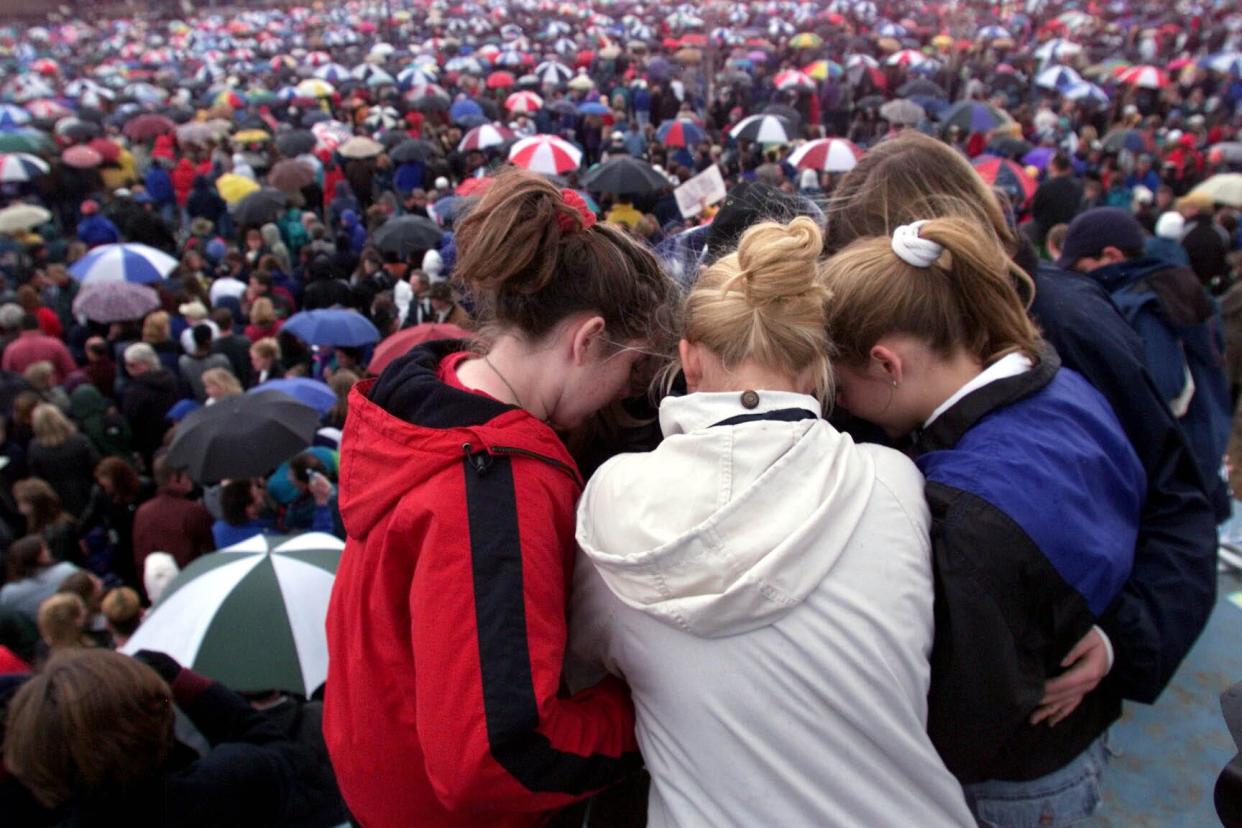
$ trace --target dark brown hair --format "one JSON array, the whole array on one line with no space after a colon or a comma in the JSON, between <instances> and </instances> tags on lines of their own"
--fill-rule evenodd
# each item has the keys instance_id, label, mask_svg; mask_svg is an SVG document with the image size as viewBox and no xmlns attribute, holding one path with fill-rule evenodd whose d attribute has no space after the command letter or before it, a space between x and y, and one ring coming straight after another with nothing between
<instances>
[{"instance_id":1,"label":"dark brown hair","mask_svg":"<svg viewBox=\"0 0 1242 828\"><path fill-rule=\"evenodd\" d=\"M578 212L564 200L559 190L540 175L513 168L501 173L459 225L456 237L459 255L454 272L455 279L472 292L485 324L514 329L531 339L540 339L568 316L582 311L597 314L604 318L609 339L617 343L635 340L654 342L661 329L660 314L671 308L675 289L652 253L618 229L599 222L587 228Z\"/></svg>"},{"instance_id":2,"label":"dark brown hair","mask_svg":"<svg viewBox=\"0 0 1242 828\"><path fill-rule=\"evenodd\" d=\"M173 708L170 688L151 668L127 656L104 649L80 649L55 653L42 671L19 689L8 708L3 761L16 778L44 805L53 809L77 798L88 799L97 794L122 792L137 782L151 777L163 767L172 743Z\"/></svg>"},{"instance_id":3,"label":"dark brown hair","mask_svg":"<svg viewBox=\"0 0 1242 828\"><path fill-rule=\"evenodd\" d=\"M5 581L11 583L31 577L44 568L39 559L45 546L44 538L36 534L31 534L12 542L5 555Z\"/></svg>"},{"instance_id":4,"label":"dark brown hair","mask_svg":"<svg viewBox=\"0 0 1242 828\"><path fill-rule=\"evenodd\" d=\"M32 534L40 533L50 526L62 520L72 519L64 512L61 499L52 487L44 479L31 477L21 480L14 484L13 491L14 498L19 501L26 500L32 505L32 514L28 519L28 532Z\"/></svg>"},{"instance_id":5,"label":"dark brown hair","mask_svg":"<svg viewBox=\"0 0 1242 828\"><path fill-rule=\"evenodd\" d=\"M104 476L110 479L113 487L113 498L119 503L128 503L136 500L141 488L141 479L136 471L120 457L110 456L102 459L95 468L95 476Z\"/></svg>"}]
</instances>

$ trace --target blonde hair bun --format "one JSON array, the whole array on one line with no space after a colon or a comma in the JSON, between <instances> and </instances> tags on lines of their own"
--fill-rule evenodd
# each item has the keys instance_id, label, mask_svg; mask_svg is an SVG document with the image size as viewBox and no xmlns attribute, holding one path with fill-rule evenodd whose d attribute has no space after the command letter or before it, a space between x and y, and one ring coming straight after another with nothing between
<instances>
[{"instance_id":1,"label":"blonde hair bun","mask_svg":"<svg viewBox=\"0 0 1242 828\"><path fill-rule=\"evenodd\" d=\"M725 291L741 289L751 304L757 307L822 290L822 280L815 265L823 252L823 239L819 228L811 218L797 217L786 225L773 222L765 222L748 229L742 236L736 253L726 258L736 258L737 273L722 286Z\"/></svg>"}]
</instances>

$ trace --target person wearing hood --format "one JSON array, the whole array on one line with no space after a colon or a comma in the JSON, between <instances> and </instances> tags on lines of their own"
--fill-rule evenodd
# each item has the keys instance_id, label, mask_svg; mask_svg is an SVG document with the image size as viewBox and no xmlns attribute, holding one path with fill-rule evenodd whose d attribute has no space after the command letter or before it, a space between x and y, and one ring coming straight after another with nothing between
<instances>
[{"instance_id":1,"label":"person wearing hood","mask_svg":"<svg viewBox=\"0 0 1242 828\"><path fill-rule=\"evenodd\" d=\"M356 820L370 826L538 826L554 811L619 780L638 767L632 706L622 684L613 678L571 696L561 692L567 634L566 613L574 555L574 506L583 486L577 466L552 427L572 428L627 393L631 375L676 290L651 254L614 227L598 224L577 195L525 170L502 172L460 228L458 274L488 310L495 335L485 357L454 341L422 346L392 363L377 380L358 383L351 393L341 460L339 502L347 538L327 615L328 665L323 730L340 788Z\"/></svg>"},{"instance_id":2,"label":"person wearing hood","mask_svg":"<svg viewBox=\"0 0 1242 828\"><path fill-rule=\"evenodd\" d=\"M346 209L341 214L341 228L349 242L351 253L360 254L367 241L367 233L366 229L359 220L358 213L351 209Z\"/></svg>"},{"instance_id":3,"label":"person wearing hood","mask_svg":"<svg viewBox=\"0 0 1242 828\"><path fill-rule=\"evenodd\" d=\"M333 197L327 208L327 222L330 227L340 226L342 215L347 210L353 211L356 216L360 209L358 200L354 196L353 191L348 181L340 180L335 185L333 192Z\"/></svg>"},{"instance_id":4,"label":"person wearing hood","mask_svg":"<svg viewBox=\"0 0 1242 828\"><path fill-rule=\"evenodd\" d=\"M116 225L109 218L99 213L99 205L96 201L89 199L81 203L80 212L82 219L77 225L77 238L89 247L94 247L106 244L116 243L120 241L120 234Z\"/></svg>"},{"instance_id":5,"label":"person wearing hood","mask_svg":"<svg viewBox=\"0 0 1242 828\"><path fill-rule=\"evenodd\" d=\"M190 219L204 218L212 222L214 227L219 227L221 217L227 210L227 205L217 192L211 179L207 176L199 175L194 178L191 191L186 200L186 212Z\"/></svg>"},{"instance_id":6,"label":"person wearing hood","mask_svg":"<svg viewBox=\"0 0 1242 828\"><path fill-rule=\"evenodd\" d=\"M168 411L179 397L177 376L163 365L159 356L150 344L141 342L128 345L123 356L125 369L130 378L120 393L120 411L130 424L134 434L134 449L142 456L146 468L150 468L153 455L162 443L167 424L165 419Z\"/></svg>"},{"instance_id":7,"label":"person wearing hood","mask_svg":"<svg viewBox=\"0 0 1242 828\"><path fill-rule=\"evenodd\" d=\"M1120 701L1100 684L1113 668L1113 646L1100 622L1130 576L1147 484L1145 470L1107 400L1042 341L1021 296L1031 294L1031 277L1018 271L997 239L980 233L977 222L955 216L900 225L888 236L862 236L829 260L826 269L840 406L882 429L890 439L912 438L909 450L926 478L925 493L932 515L932 559L935 582L935 629L928 700L928 732L949 769L963 783L968 803L980 824L1069 826L1089 817L1098 804L1098 784L1107 760L1106 729L1120 716Z\"/></svg>"},{"instance_id":8,"label":"person wearing hood","mask_svg":"<svg viewBox=\"0 0 1242 828\"><path fill-rule=\"evenodd\" d=\"M69 395L71 415L83 434L88 438L100 456L115 456L132 460L132 434L128 423L95 386L89 383L82 383Z\"/></svg>"},{"instance_id":9,"label":"person wearing hood","mask_svg":"<svg viewBox=\"0 0 1242 828\"><path fill-rule=\"evenodd\" d=\"M288 274L293 273L290 251L284 242L279 227L274 223L270 222L261 226L260 231L264 246L269 254L275 258L281 273Z\"/></svg>"},{"instance_id":10,"label":"person wearing hood","mask_svg":"<svg viewBox=\"0 0 1242 828\"><path fill-rule=\"evenodd\" d=\"M664 441L652 453L618 455L593 475L579 504L577 540L585 558L577 563L571 628L572 678L596 664L627 678L638 710L638 739L652 782L648 810L649 826L746 825L893 825L964 826L973 824L959 786L938 756L925 730L934 608L927 514L918 469L896 450L854 443L820 416L831 389L820 231L803 216L784 226L770 221L747 230L737 250L706 270L688 297L680 360L690 394L664 399L658 415Z\"/></svg>"}]
</instances>

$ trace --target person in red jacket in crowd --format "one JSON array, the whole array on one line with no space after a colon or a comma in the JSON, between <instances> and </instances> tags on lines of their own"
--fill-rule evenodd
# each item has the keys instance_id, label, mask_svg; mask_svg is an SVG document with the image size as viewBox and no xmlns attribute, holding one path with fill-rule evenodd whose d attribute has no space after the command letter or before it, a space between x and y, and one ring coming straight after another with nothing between
<instances>
[{"instance_id":1,"label":"person in red jacket in crowd","mask_svg":"<svg viewBox=\"0 0 1242 828\"><path fill-rule=\"evenodd\" d=\"M650 253L615 228L599 223L578 195L527 171L501 173L459 229L456 277L475 295L490 330L487 350L470 351L464 342L430 342L392 363L377 379L355 385L342 444L339 501L347 539L328 612L329 669L325 695L324 734L342 792L357 821L368 826L536 826L553 811L608 786L638 767L632 706L625 686L611 679L571 696L561 690L567 639L566 610L575 553L575 505L583 487L579 470L553 428L573 428L629 393L632 373L661 326L654 323L673 304L674 288Z\"/></svg>"},{"instance_id":2,"label":"person in red jacket in crowd","mask_svg":"<svg viewBox=\"0 0 1242 828\"><path fill-rule=\"evenodd\" d=\"M176 202L179 208L184 209L193 187L193 182L198 173L189 158L183 156L177 162L170 174L174 190Z\"/></svg>"}]
</instances>

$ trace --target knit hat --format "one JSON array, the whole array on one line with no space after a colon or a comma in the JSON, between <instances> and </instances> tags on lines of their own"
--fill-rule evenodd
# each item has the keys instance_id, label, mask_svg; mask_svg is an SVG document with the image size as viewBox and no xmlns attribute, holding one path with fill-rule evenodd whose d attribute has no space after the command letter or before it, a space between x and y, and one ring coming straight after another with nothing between
<instances>
[{"instance_id":1,"label":"knit hat","mask_svg":"<svg viewBox=\"0 0 1242 828\"><path fill-rule=\"evenodd\" d=\"M144 559L144 570L143 581L148 597L152 603L157 602L167 587L180 571L175 559L169 554L165 552L152 552Z\"/></svg>"},{"instance_id":2,"label":"knit hat","mask_svg":"<svg viewBox=\"0 0 1242 828\"><path fill-rule=\"evenodd\" d=\"M1128 211L1112 207L1101 207L1088 210L1080 214L1070 224L1062 248L1062 253L1056 264L1063 268L1070 268L1079 260L1086 257L1096 258L1105 248L1113 247L1124 252L1142 251L1145 244L1144 232L1137 220Z\"/></svg>"},{"instance_id":3,"label":"knit hat","mask_svg":"<svg viewBox=\"0 0 1242 828\"><path fill-rule=\"evenodd\" d=\"M1176 241L1180 241L1184 231L1185 220L1178 212L1170 211L1162 214L1157 221L1155 227L1155 234L1158 238Z\"/></svg>"}]
</instances>

